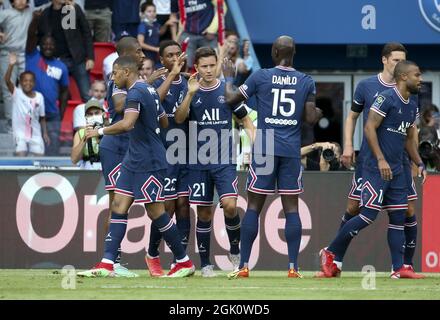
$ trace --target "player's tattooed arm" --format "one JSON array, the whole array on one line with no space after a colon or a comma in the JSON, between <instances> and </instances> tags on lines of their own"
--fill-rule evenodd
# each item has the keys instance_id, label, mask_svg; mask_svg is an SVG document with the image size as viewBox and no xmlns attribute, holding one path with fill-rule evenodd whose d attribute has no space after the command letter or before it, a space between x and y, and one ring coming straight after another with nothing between
<instances>
[{"instance_id":1,"label":"player's tattooed arm","mask_svg":"<svg viewBox=\"0 0 440 320\"><path fill-rule=\"evenodd\" d=\"M412 161L417 164L418 168L418 175L419 177L423 177L423 179L422 183L424 183L426 179L427 175L427 172L424 165L422 160L418 152L418 134L416 126L412 126L407 129L406 134L407 132L407 137L406 141L405 148Z\"/></svg>"},{"instance_id":2,"label":"player's tattooed arm","mask_svg":"<svg viewBox=\"0 0 440 320\"><path fill-rule=\"evenodd\" d=\"M238 88L233 85L233 81L235 77L236 73L235 66L230 59L224 58L222 65L223 74L225 78L226 82L226 87L225 91L226 101L229 105L236 105L247 99L243 95L238 89Z\"/></svg>"},{"instance_id":3,"label":"player's tattooed arm","mask_svg":"<svg viewBox=\"0 0 440 320\"><path fill-rule=\"evenodd\" d=\"M126 99L126 94L120 93L121 94L116 94L111 97L115 110L116 113L121 114L123 113L125 103Z\"/></svg>"},{"instance_id":4,"label":"player's tattooed arm","mask_svg":"<svg viewBox=\"0 0 440 320\"><path fill-rule=\"evenodd\" d=\"M367 122L365 126L364 131L370 149L378 162L378 167L380 171L382 179L387 181L392 179L392 172L390 167L383 154L381 149L379 145L377 134L377 129L381 124L384 118L384 117L376 112L372 111L369 113Z\"/></svg>"},{"instance_id":5,"label":"player's tattooed arm","mask_svg":"<svg viewBox=\"0 0 440 320\"><path fill-rule=\"evenodd\" d=\"M195 73L189 78L188 83L188 91L183 101L182 102L176 110L174 114L175 116L175 122L179 124L184 122L187 117L188 117L190 105L193 98L193 97L199 89L200 87L200 80L197 79L197 73Z\"/></svg>"},{"instance_id":6,"label":"player's tattooed arm","mask_svg":"<svg viewBox=\"0 0 440 320\"><path fill-rule=\"evenodd\" d=\"M355 112L351 110L347 116L344 127L344 144L343 153L341 157L341 162L346 168L350 168L353 163L354 152L353 145L353 137L357 121L360 114L359 112Z\"/></svg>"}]
</instances>

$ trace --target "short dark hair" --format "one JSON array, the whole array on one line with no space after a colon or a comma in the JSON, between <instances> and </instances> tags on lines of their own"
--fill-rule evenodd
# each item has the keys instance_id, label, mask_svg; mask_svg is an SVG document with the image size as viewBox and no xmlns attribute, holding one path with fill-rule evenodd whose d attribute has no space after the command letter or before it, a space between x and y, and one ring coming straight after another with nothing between
<instances>
[{"instance_id":1,"label":"short dark hair","mask_svg":"<svg viewBox=\"0 0 440 320\"><path fill-rule=\"evenodd\" d=\"M398 51L403 52L406 54L407 54L407 50L406 49L401 43L395 42L391 42L386 44L385 44L382 50L382 57L388 58L391 54L394 51Z\"/></svg>"},{"instance_id":2,"label":"short dark hair","mask_svg":"<svg viewBox=\"0 0 440 320\"><path fill-rule=\"evenodd\" d=\"M160 42L159 50L159 54L162 58L164 50L167 48L167 47L176 45L177 46L181 49L181 45L177 42L173 40L164 40Z\"/></svg>"},{"instance_id":3,"label":"short dark hair","mask_svg":"<svg viewBox=\"0 0 440 320\"><path fill-rule=\"evenodd\" d=\"M138 40L136 38L129 36L127 36L122 38L117 42L116 46L116 50L119 56L123 55L126 52L128 48L132 47L138 44Z\"/></svg>"},{"instance_id":4,"label":"short dark hair","mask_svg":"<svg viewBox=\"0 0 440 320\"><path fill-rule=\"evenodd\" d=\"M213 48L209 47L201 47L196 50L195 55L194 63L197 64L200 59L201 58L213 56L217 59L217 55L215 50Z\"/></svg>"},{"instance_id":5,"label":"short dark hair","mask_svg":"<svg viewBox=\"0 0 440 320\"><path fill-rule=\"evenodd\" d=\"M143 3L142 4L140 8L141 12L144 12L145 11L147 7L152 6L156 8L156 5L151 1L147 1Z\"/></svg>"},{"instance_id":6,"label":"short dark hair","mask_svg":"<svg viewBox=\"0 0 440 320\"><path fill-rule=\"evenodd\" d=\"M394 70L394 75L393 75L396 80L400 79L401 75L407 72L408 68L411 66L416 66L417 68L417 64L414 62L408 60L404 60L397 63Z\"/></svg>"},{"instance_id":7,"label":"short dark hair","mask_svg":"<svg viewBox=\"0 0 440 320\"><path fill-rule=\"evenodd\" d=\"M19 75L20 82L21 80L22 82L22 78L23 79L25 75L31 75L33 78L35 82L36 78L36 77L34 73L30 71L25 71L23 72Z\"/></svg>"},{"instance_id":8,"label":"short dark hair","mask_svg":"<svg viewBox=\"0 0 440 320\"><path fill-rule=\"evenodd\" d=\"M56 44L55 39L51 33L47 33L43 35L39 40L39 45L42 45L45 40L48 39L52 39L54 42L56 46Z\"/></svg>"},{"instance_id":9,"label":"short dark hair","mask_svg":"<svg viewBox=\"0 0 440 320\"><path fill-rule=\"evenodd\" d=\"M123 68L127 68L131 71L134 72L138 72L138 62L134 57L128 56L120 56L115 60L114 65L117 65Z\"/></svg>"}]
</instances>

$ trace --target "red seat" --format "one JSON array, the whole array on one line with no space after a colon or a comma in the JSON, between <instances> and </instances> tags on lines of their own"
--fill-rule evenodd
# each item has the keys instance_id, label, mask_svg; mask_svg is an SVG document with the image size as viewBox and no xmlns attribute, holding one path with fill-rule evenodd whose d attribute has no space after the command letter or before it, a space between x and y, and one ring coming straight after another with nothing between
<instances>
[{"instance_id":1,"label":"red seat","mask_svg":"<svg viewBox=\"0 0 440 320\"><path fill-rule=\"evenodd\" d=\"M69 76L69 88L70 100L78 101L82 101L82 100L78 86L75 80L72 76Z\"/></svg>"},{"instance_id":2,"label":"red seat","mask_svg":"<svg viewBox=\"0 0 440 320\"><path fill-rule=\"evenodd\" d=\"M110 54L116 51L115 45L113 43L107 42L95 42L94 45L94 52L95 56L94 65L93 69L90 72L92 78L102 80L103 78L103 60Z\"/></svg>"},{"instance_id":3,"label":"red seat","mask_svg":"<svg viewBox=\"0 0 440 320\"><path fill-rule=\"evenodd\" d=\"M69 100L66 109L61 123L60 136L59 138L60 142L64 142L64 143L73 141L73 112L76 106L83 103L81 100Z\"/></svg>"}]
</instances>

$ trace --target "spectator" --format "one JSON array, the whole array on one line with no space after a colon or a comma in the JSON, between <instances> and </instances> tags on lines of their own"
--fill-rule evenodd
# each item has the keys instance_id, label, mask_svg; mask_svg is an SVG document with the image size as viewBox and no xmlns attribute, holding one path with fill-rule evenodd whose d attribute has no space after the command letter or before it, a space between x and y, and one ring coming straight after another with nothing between
<instances>
[{"instance_id":1,"label":"spectator","mask_svg":"<svg viewBox=\"0 0 440 320\"><path fill-rule=\"evenodd\" d=\"M85 128L81 128L75 133L74 137L73 146L71 152L71 159L73 164L79 163L80 168L85 169L101 169L101 165L99 157L99 145L100 139L98 138L85 139ZM86 120L87 125L94 127L104 127L104 109L100 101L91 99L85 105L83 116Z\"/></svg>"},{"instance_id":2,"label":"spectator","mask_svg":"<svg viewBox=\"0 0 440 320\"><path fill-rule=\"evenodd\" d=\"M184 0L184 9L186 17L186 22L178 41L182 42L188 38L188 45L186 50L187 58L187 67L192 70L195 52L197 48L205 46L216 48L217 46L217 38L218 24L217 11L212 0ZM177 15L179 12L178 0L171 0L171 11L173 18L177 19Z\"/></svg>"},{"instance_id":3,"label":"spectator","mask_svg":"<svg viewBox=\"0 0 440 320\"><path fill-rule=\"evenodd\" d=\"M14 53L9 53L9 65L4 78L8 90L12 95L12 120L13 132L16 144L16 156L25 156L29 154L35 156L44 156L44 146L43 137L45 142L50 145L50 140L48 136L46 127L44 98L40 92L34 91L35 83L35 75L30 72L25 72L21 73L19 78L20 87L16 88L11 78L12 73L14 66L17 62L17 55Z\"/></svg>"},{"instance_id":4,"label":"spectator","mask_svg":"<svg viewBox=\"0 0 440 320\"><path fill-rule=\"evenodd\" d=\"M55 40L56 46L55 57L59 57L64 63L76 81L83 101L89 100L90 80L88 73L94 66L94 56L93 43L89 25L81 8L77 4L69 5L70 1L64 0L52 0L52 4L44 10L38 24L38 36L40 37L50 33ZM76 20L72 21L66 16L71 14L74 10ZM70 25L62 26L67 20L75 26ZM65 6L70 6L65 9L62 8Z\"/></svg>"},{"instance_id":5,"label":"spectator","mask_svg":"<svg viewBox=\"0 0 440 320\"><path fill-rule=\"evenodd\" d=\"M144 59L141 70L140 71L140 77L144 79L146 79L152 75L154 71L154 62L150 57L149 59L148 57Z\"/></svg>"},{"instance_id":6,"label":"spectator","mask_svg":"<svg viewBox=\"0 0 440 320\"><path fill-rule=\"evenodd\" d=\"M25 51L27 30L32 18L32 12L26 0L11 0L12 8L0 11L0 79L3 79L9 66L9 52L15 52L17 57L17 62L11 73L11 81L15 84L20 73L24 72L25 66ZM11 94L4 81L2 81L1 90L2 90L4 115L7 120L8 131L11 130L12 118L12 99Z\"/></svg>"},{"instance_id":7,"label":"spectator","mask_svg":"<svg viewBox=\"0 0 440 320\"><path fill-rule=\"evenodd\" d=\"M157 20L160 25L165 25L165 23L172 19L173 23L171 24L169 29L167 29L165 33L161 35L160 39L161 41L166 40L172 40L177 41L177 35L178 21L175 16L171 16L171 0L153 0L153 2L156 6L157 12Z\"/></svg>"},{"instance_id":8,"label":"spectator","mask_svg":"<svg viewBox=\"0 0 440 320\"><path fill-rule=\"evenodd\" d=\"M91 98L90 100L97 100L103 107L105 102L106 92L106 87L104 81L100 80L96 80L92 83L90 92ZM73 128L75 132L80 129L86 127L85 108L85 104L81 104L74 108L73 115Z\"/></svg>"},{"instance_id":9,"label":"spectator","mask_svg":"<svg viewBox=\"0 0 440 320\"><path fill-rule=\"evenodd\" d=\"M301 160L303 167L307 170L332 171L343 170L343 167L341 166L340 159L342 152L341 146L335 142L319 142L301 148L301 154L302 158Z\"/></svg>"},{"instance_id":10,"label":"spectator","mask_svg":"<svg viewBox=\"0 0 440 320\"><path fill-rule=\"evenodd\" d=\"M67 66L61 61L53 56L56 49L55 40L52 36L46 35L40 39L40 48L41 52L36 48L38 40L36 31L36 27L39 17L42 13L36 10L33 14L33 18L29 27L26 48L26 71L32 71L35 75L36 82L35 90L41 92L44 98L46 123L48 133L50 140L50 144L46 143L45 147L46 155L58 156L59 146L60 124L67 104L68 96L68 88L69 80Z\"/></svg>"},{"instance_id":11,"label":"spectator","mask_svg":"<svg viewBox=\"0 0 440 320\"><path fill-rule=\"evenodd\" d=\"M85 0L85 15L90 27L91 31L93 35L93 41L98 42L106 42L110 41L111 37L111 17L112 13L110 9L110 2L107 0Z\"/></svg>"},{"instance_id":12,"label":"spectator","mask_svg":"<svg viewBox=\"0 0 440 320\"><path fill-rule=\"evenodd\" d=\"M128 32L130 36L137 38L137 31L140 21L139 10L140 0L130 0L129 6L126 0L112 0L112 29L115 35L117 35L124 31Z\"/></svg>"},{"instance_id":13,"label":"spectator","mask_svg":"<svg viewBox=\"0 0 440 320\"><path fill-rule=\"evenodd\" d=\"M178 20L169 19L165 24L161 26L157 20L156 7L152 2L146 2L141 5L141 14L143 18L140 24L139 23L137 38L144 52L145 56L151 58L156 64L159 60L159 49L160 35L164 34L173 23Z\"/></svg>"}]
</instances>

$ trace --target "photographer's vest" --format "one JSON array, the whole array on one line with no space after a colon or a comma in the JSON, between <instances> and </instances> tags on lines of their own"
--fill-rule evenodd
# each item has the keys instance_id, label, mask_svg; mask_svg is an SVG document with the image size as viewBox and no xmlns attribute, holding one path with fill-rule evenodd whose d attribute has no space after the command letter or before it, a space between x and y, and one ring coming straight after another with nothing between
<instances>
[{"instance_id":1,"label":"photographer's vest","mask_svg":"<svg viewBox=\"0 0 440 320\"><path fill-rule=\"evenodd\" d=\"M92 149L95 156L99 158L99 147L98 138L94 137L92 139ZM83 149L83 156L82 160L84 161L88 161L90 158L88 144L87 141ZM78 130L78 131L80 139L82 140L85 135L85 130L86 129L82 128Z\"/></svg>"}]
</instances>

